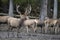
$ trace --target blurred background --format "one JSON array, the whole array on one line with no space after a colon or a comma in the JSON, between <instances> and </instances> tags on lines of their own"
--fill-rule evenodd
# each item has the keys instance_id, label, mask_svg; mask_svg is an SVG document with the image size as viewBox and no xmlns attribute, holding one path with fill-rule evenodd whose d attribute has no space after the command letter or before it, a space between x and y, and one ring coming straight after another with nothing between
<instances>
[{"instance_id":1,"label":"blurred background","mask_svg":"<svg viewBox=\"0 0 60 40\"><path fill-rule=\"evenodd\" d=\"M13 4L13 13L14 15L18 15L18 13L16 12L16 4L19 4L20 5L20 8L19 8L21 12L24 12L24 9L27 5L30 4L32 8L31 13L29 14L29 16L38 17L41 15L41 10L42 8L41 8L41 5L43 5L43 2L44 0L0 0L0 15L8 15L9 12L9 9L10 8L9 5L10 5L10 2L13 2L11 4ZM45 4L45 6L47 5L47 10L46 10L48 15L47 16L51 18L53 17L53 13L54 13L54 2L55 2L55 0L47 0L47 1L45 0L47 4ZM57 0L57 14L58 15L57 18L59 18L60 17L60 0ZM55 6L56 6L56 5ZM55 7L56 8L56 7Z\"/></svg>"}]
</instances>

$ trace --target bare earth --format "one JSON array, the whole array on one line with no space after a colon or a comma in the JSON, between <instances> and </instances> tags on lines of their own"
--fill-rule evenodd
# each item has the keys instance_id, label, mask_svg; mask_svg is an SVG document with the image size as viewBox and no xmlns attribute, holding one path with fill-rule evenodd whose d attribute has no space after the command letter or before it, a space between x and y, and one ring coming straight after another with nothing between
<instances>
[{"instance_id":1,"label":"bare earth","mask_svg":"<svg viewBox=\"0 0 60 40\"><path fill-rule=\"evenodd\" d=\"M15 28L11 31L7 31L8 29L8 25L6 24L1 24L0 27L0 40L60 40L60 32L59 30L58 34L54 34L54 32L53 27L51 30L51 26L49 29L47 34L44 33L44 27L42 32L40 27L38 27L38 28L35 33L34 33L32 28L29 28L29 33L26 32L26 28L25 27L21 27L19 31L21 32L18 33L16 28ZM60 28L59 27L59 29L60 29Z\"/></svg>"}]
</instances>

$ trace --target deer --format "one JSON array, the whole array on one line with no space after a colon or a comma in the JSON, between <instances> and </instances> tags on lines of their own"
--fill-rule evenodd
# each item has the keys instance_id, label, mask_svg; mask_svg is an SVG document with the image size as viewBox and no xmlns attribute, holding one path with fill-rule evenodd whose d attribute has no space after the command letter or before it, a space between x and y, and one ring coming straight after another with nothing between
<instances>
[{"instance_id":1,"label":"deer","mask_svg":"<svg viewBox=\"0 0 60 40\"><path fill-rule=\"evenodd\" d=\"M25 14L27 10L25 12L23 16L19 10L18 12L18 8L21 6L17 5L16 7L16 11L20 14L20 18L9 17L8 19L8 23L9 27L8 29L12 30L14 26L15 27L17 28L17 32L21 26L26 19L27 19L26 14Z\"/></svg>"},{"instance_id":2,"label":"deer","mask_svg":"<svg viewBox=\"0 0 60 40\"><path fill-rule=\"evenodd\" d=\"M55 33L58 33L59 32L60 22L60 18L58 19L57 20L57 26L55 28Z\"/></svg>"},{"instance_id":3,"label":"deer","mask_svg":"<svg viewBox=\"0 0 60 40\"><path fill-rule=\"evenodd\" d=\"M49 26L53 26L55 28L57 25L58 20L56 19L51 19L47 17L46 18L44 22L45 24L45 32L46 34ZM56 31L56 30L55 29L55 31Z\"/></svg>"},{"instance_id":4,"label":"deer","mask_svg":"<svg viewBox=\"0 0 60 40\"><path fill-rule=\"evenodd\" d=\"M34 31L34 33L37 29L37 25L40 21L37 19L27 19L29 20L25 20L23 23L23 25L26 27L27 31L28 34L28 28L31 27L32 27L32 28Z\"/></svg>"},{"instance_id":5,"label":"deer","mask_svg":"<svg viewBox=\"0 0 60 40\"><path fill-rule=\"evenodd\" d=\"M10 16L0 16L0 23L7 23L7 21L9 17Z\"/></svg>"},{"instance_id":6,"label":"deer","mask_svg":"<svg viewBox=\"0 0 60 40\"><path fill-rule=\"evenodd\" d=\"M28 34L28 28L31 27L33 28L34 32L36 32L34 31L38 28L34 26L37 26L38 20L39 19L31 19L26 15L30 14L31 10L31 5L27 5L29 6L25 9L28 10L23 14L26 16L27 20L24 21L22 25L25 27L26 27L27 31ZM18 13L20 13L19 11ZM17 11L18 11L18 10L17 9Z\"/></svg>"},{"instance_id":7,"label":"deer","mask_svg":"<svg viewBox=\"0 0 60 40\"><path fill-rule=\"evenodd\" d=\"M31 10L31 5L27 5L29 6L27 7L25 12L24 15L26 19L26 21L25 19L22 23L21 21L22 25L24 25L25 28L26 26L27 32L28 34L28 28L29 26L33 28L34 31L34 33L37 28L37 23L38 25L39 21L38 19L31 19L26 15L30 14ZM20 15L21 18L19 19L23 18L20 11L18 11L18 9L20 6L18 4L16 12L17 11ZM35 28L35 26L36 26L36 27Z\"/></svg>"},{"instance_id":8,"label":"deer","mask_svg":"<svg viewBox=\"0 0 60 40\"><path fill-rule=\"evenodd\" d=\"M27 31L28 34L28 31L29 27L33 27L32 28L34 31L34 33L37 29L37 25L40 24L41 21L38 19L31 19L26 15L30 14L31 10L31 6L29 4L27 8L26 7L27 12L26 10L25 14L27 17L27 21L26 19L23 23L24 27L26 27ZM28 9L29 9L29 10L28 11Z\"/></svg>"}]
</instances>

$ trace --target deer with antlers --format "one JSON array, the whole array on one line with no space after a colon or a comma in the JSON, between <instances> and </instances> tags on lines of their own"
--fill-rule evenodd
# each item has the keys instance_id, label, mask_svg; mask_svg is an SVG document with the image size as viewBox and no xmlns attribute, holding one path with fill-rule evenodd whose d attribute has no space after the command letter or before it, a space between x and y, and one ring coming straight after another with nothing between
<instances>
[{"instance_id":1,"label":"deer with antlers","mask_svg":"<svg viewBox=\"0 0 60 40\"><path fill-rule=\"evenodd\" d=\"M30 14L31 10L31 5L27 5L29 6L27 7L25 13L24 14L26 17L28 19L23 22L24 27L26 27L27 31L28 34L28 28L31 27L33 28L34 32L35 32L37 28L37 24L38 24L40 20L36 19L31 19L26 15ZM18 13L20 13L19 11ZM17 11L18 11L18 10L17 9Z\"/></svg>"},{"instance_id":2,"label":"deer with antlers","mask_svg":"<svg viewBox=\"0 0 60 40\"><path fill-rule=\"evenodd\" d=\"M13 27L16 27L18 30L19 28L27 18L25 13L23 16L20 11L18 11L19 6L20 7L18 4L16 9L19 14L20 14L20 18L9 17L8 20L9 29L12 30ZM26 14L27 9L25 12Z\"/></svg>"},{"instance_id":3,"label":"deer with antlers","mask_svg":"<svg viewBox=\"0 0 60 40\"><path fill-rule=\"evenodd\" d=\"M28 34L28 28L31 27L32 27L32 28L34 31L34 33L37 29L37 24L40 24L41 21L38 19L31 19L26 15L30 14L31 10L31 6L29 5L27 6L30 6L25 9L28 11L26 11L25 15L29 18L23 22L23 25L26 27L27 31ZM28 8L30 10L27 10Z\"/></svg>"}]
</instances>

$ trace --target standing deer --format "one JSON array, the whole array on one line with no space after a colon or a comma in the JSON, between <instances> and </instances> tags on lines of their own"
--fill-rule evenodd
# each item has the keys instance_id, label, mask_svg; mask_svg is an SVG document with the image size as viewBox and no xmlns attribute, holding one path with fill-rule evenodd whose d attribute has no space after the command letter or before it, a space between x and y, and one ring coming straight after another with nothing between
<instances>
[{"instance_id":1,"label":"standing deer","mask_svg":"<svg viewBox=\"0 0 60 40\"><path fill-rule=\"evenodd\" d=\"M55 33L58 33L59 31L60 23L60 19L57 19L57 26L55 28Z\"/></svg>"},{"instance_id":2,"label":"standing deer","mask_svg":"<svg viewBox=\"0 0 60 40\"><path fill-rule=\"evenodd\" d=\"M48 18L44 21L45 23L45 33L47 33L48 27L53 25L53 27L56 27L57 23L57 19L52 19Z\"/></svg>"},{"instance_id":3,"label":"standing deer","mask_svg":"<svg viewBox=\"0 0 60 40\"><path fill-rule=\"evenodd\" d=\"M37 25L40 21L37 19L28 19L26 20L25 20L23 24L27 29L27 34L28 32L28 28L31 27L33 28L34 32L36 31L37 27Z\"/></svg>"},{"instance_id":4,"label":"standing deer","mask_svg":"<svg viewBox=\"0 0 60 40\"><path fill-rule=\"evenodd\" d=\"M23 22L22 21L22 25L25 25L23 26L27 28L27 34L28 32L28 28L29 26L33 28L34 32L35 32L37 28L37 24L41 21L38 19L28 19L30 18L26 15L30 14L31 10L31 5L29 5L26 9L26 10L24 14L27 19ZM20 13L20 17L21 15L21 13L17 10L18 13ZM17 9L20 7L18 5Z\"/></svg>"},{"instance_id":5,"label":"standing deer","mask_svg":"<svg viewBox=\"0 0 60 40\"><path fill-rule=\"evenodd\" d=\"M31 10L31 5L27 5L29 6L27 7L25 12L24 15L26 16L27 20L24 21L23 24L27 29L27 34L28 32L28 28L29 26L33 28L34 29L34 33L36 28L33 27L35 27L37 22L36 19L28 19L30 18L26 15L30 14ZM17 11L18 11L18 10L17 9ZM20 12L19 11L19 13L20 13Z\"/></svg>"},{"instance_id":6,"label":"standing deer","mask_svg":"<svg viewBox=\"0 0 60 40\"><path fill-rule=\"evenodd\" d=\"M16 9L19 14L20 14L20 18L18 19L19 18L9 17L8 20L9 29L12 30L13 27L16 27L18 30L20 26L21 28L21 26L26 19L27 19L26 14L25 14L27 10L25 12L23 16L19 10L18 12L18 8L21 6L18 5Z\"/></svg>"},{"instance_id":7,"label":"standing deer","mask_svg":"<svg viewBox=\"0 0 60 40\"><path fill-rule=\"evenodd\" d=\"M7 21L9 17L10 16L0 16L0 23L7 23Z\"/></svg>"}]
</instances>

